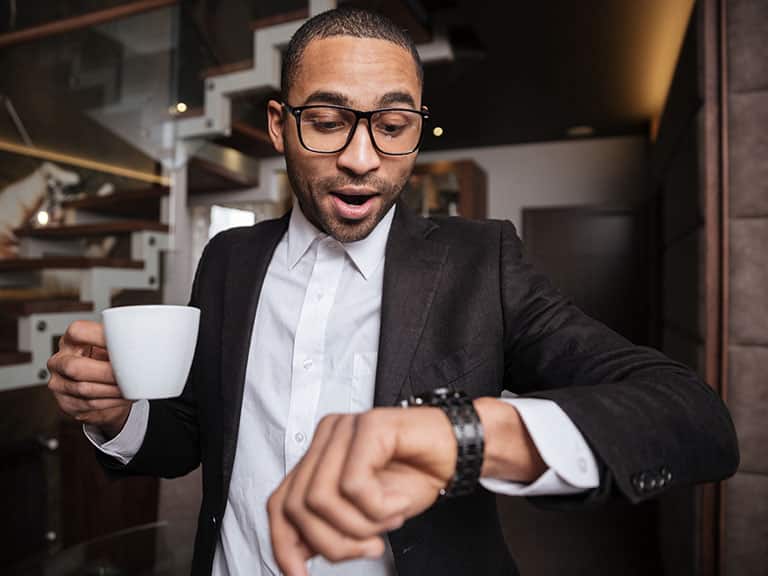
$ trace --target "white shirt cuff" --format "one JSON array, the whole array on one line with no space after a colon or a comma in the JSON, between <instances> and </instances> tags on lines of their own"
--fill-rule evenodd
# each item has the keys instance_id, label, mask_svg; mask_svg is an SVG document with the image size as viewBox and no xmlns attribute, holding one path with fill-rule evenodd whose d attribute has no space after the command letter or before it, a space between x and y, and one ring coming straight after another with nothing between
<instances>
[{"instance_id":1,"label":"white shirt cuff","mask_svg":"<svg viewBox=\"0 0 768 576\"><path fill-rule=\"evenodd\" d=\"M516 408L534 443L548 469L540 477L530 484L491 478L480 478L480 484L491 492L514 496L557 495L573 494L599 487L599 473L596 460L584 437L565 413L555 402L546 399L524 398L501 398Z\"/></svg>"},{"instance_id":2,"label":"white shirt cuff","mask_svg":"<svg viewBox=\"0 0 768 576\"><path fill-rule=\"evenodd\" d=\"M139 450L143 442L148 425L149 411L149 402L145 400L140 400L133 403L127 420L119 434L107 442L103 434L96 426L85 424L83 428L84 434L93 445L102 452L116 459L124 465L128 464Z\"/></svg>"}]
</instances>

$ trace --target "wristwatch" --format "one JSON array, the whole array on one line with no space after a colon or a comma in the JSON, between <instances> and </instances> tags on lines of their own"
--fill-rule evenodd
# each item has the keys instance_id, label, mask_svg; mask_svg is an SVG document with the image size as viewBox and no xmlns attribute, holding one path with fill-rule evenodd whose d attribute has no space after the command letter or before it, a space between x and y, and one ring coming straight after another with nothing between
<instances>
[{"instance_id":1,"label":"wristwatch","mask_svg":"<svg viewBox=\"0 0 768 576\"><path fill-rule=\"evenodd\" d=\"M444 411L452 426L457 443L457 459L455 472L447 487L440 490L440 498L449 498L471 494L475 490L481 473L484 451L484 437L482 424L471 399L465 393L442 387L421 395L410 397L400 403L403 408L421 406L438 407Z\"/></svg>"}]
</instances>

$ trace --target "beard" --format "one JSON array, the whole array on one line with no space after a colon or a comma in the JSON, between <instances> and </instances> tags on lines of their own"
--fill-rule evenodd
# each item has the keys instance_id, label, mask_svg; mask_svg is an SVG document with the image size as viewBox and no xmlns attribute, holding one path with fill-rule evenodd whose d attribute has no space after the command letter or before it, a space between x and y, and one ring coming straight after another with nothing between
<instances>
[{"instance_id":1,"label":"beard","mask_svg":"<svg viewBox=\"0 0 768 576\"><path fill-rule=\"evenodd\" d=\"M367 237L395 203L405 185L411 172L406 172L399 182L389 182L370 173L359 177L348 174L324 178L307 178L294 169L291 162L287 162L287 172L290 183L302 211L309 221L319 229L340 242L355 242ZM380 202L378 208L362 220L349 220L338 218L328 206L327 200L330 196L330 192L345 186L365 187L375 191Z\"/></svg>"}]
</instances>

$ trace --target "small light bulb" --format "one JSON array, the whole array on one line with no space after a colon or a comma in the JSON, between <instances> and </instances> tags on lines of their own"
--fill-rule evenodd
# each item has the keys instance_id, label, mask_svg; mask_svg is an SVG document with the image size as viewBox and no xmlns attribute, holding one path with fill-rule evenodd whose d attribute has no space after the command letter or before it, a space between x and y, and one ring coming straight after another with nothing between
<instances>
[{"instance_id":1,"label":"small light bulb","mask_svg":"<svg viewBox=\"0 0 768 576\"><path fill-rule=\"evenodd\" d=\"M37 217L36 218L39 225L44 226L48 224L49 220L49 215L47 211L42 210L37 213Z\"/></svg>"},{"instance_id":2,"label":"small light bulb","mask_svg":"<svg viewBox=\"0 0 768 576\"><path fill-rule=\"evenodd\" d=\"M435 137L439 137L443 135L444 131L443 130L440 126L436 126L433 130L433 134Z\"/></svg>"},{"instance_id":3,"label":"small light bulb","mask_svg":"<svg viewBox=\"0 0 768 576\"><path fill-rule=\"evenodd\" d=\"M177 112L179 113L183 113L187 111L188 107L187 106L184 102L178 102L175 107Z\"/></svg>"}]
</instances>

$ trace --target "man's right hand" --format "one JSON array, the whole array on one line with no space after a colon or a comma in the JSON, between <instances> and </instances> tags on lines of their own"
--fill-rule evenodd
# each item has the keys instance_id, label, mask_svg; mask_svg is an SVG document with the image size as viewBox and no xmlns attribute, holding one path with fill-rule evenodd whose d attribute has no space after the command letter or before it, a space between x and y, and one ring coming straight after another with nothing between
<instances>
[{"instance_id":1,"label":"man's right hand","mask_svg":"<svg viewBox=\"0 0 768 576\"><path fill-rule=\"evenodd\" d=\"M117 385L107 351L103 327L99 322L83 321L72 322L59 342L59 351L48 360L47 366L51 375L48 385L61 409L75 420L98 427L107 438L111 439L121 431L130 413L132 401L124 399Z\"/></svg>"}]
</instances>

